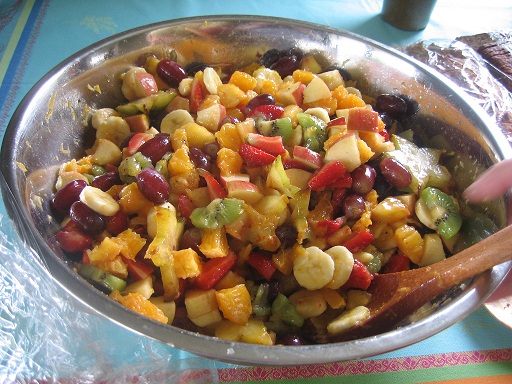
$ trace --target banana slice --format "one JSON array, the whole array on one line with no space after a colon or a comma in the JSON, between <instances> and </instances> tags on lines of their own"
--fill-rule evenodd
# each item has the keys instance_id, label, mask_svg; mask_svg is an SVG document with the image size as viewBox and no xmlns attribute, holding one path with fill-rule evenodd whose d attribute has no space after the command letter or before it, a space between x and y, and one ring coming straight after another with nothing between
<instances>
[{"instance_id":1,"label":"banana slice","mask_svg":"<svg viewBox=\"0 0 512 384\"><path fill-rule=\"evenodd\" d=\"M328 283L327 288L336 289L340 288L349 278L353 268L354 263L354 259L353 255L346 247L342 246L335 246L325 251L329 256L331 256L334 262L334 271L333 275L332 280Z\"/></svg>"},{"instance_id":2,"label":"banana slice","mask_svg":"<svg viewBox=\"0 0 512 384\"><path fill-rule=\"evenodd\" d=\"M416 201L415 206L415 213L420 222L427 227L431 229L435 230L436 228L437 227L427 206L424 199L420 198Z\"/></svg>"},{"instance_id":3,"label":"banana slice","mask_svg":"<svg viewBox=\"0 0 512 384\"><path fill-rule=\"evenodd\" d=\"M169 113L162 119L160 127L160 132L171 134L178 129L189 123L193 123L194 119L188 111L183 109L177 109Z\"/></svg>"},{"instance_id":4,"label":"banana slice","mask_svg":"<svg viewBox=\"0 0 512 384\"><path fill-rule=\"evenodd\" d=\"M203 81L208 92L213 95L216 95L218 86L222 84L222 82L218 74L213 68L209 67L208 67L204 69L203 74Z\"/></svg>"},{"instance_id":5,"label":"banana slice","mask_svg":"<svg viewBox=\"0 0 512 384\"><path fill-rule=\"evenodd\" d=\"M299 285L309 290L315 290L323 287L330 283L334 275L335 265L331 256L324 252L319 248L315 246L306 248L295 257L293 268L294 275Z\"/></svg>"},{"instance_id":6,"label":"banana slice","mask_svg":"<svg viewBox=\"0 0 512 384\"><path fill-rule=\"evenodd\" d=\"M86 186L81 192L79 196L80 201L96 212L104 216L113 216L120 208L119 204L107 193L98 188L90 186Z\"/></svg>"}]
</instances>

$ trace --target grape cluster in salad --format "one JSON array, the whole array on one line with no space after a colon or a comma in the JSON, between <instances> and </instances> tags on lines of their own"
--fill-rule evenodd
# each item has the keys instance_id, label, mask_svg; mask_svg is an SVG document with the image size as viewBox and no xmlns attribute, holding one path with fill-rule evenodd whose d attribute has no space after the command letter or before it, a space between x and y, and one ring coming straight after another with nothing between
<instances>
[{"instance_id":1,"label":"grape cluster in salad","mask_svg":"<svg viewBox=\"0 0 512 384\"><path fill-rule=\"evenodd\" d=\"M147 54L120 76L120 88L127 102L114 108L91 110L89 124L95 131L95 141L84 157L66 162L60 168L51 205L55 217L63 222L54 239L74 263L79 274L127 308L160 322L228 340L268 345L303 345L326 339L318 335L339 335L368 316L369 287L375 274L401 271L438 262L455 250L478 240L483 227L490 233L497 229L491 220L476 214L458 199L449 162L459 155L446 148L419 145L413 132L401 129L401 121L418 113L419 105L404 95L384 94L374 98L362 94L349 72L339 67L323 68L314 56L294 48L286 50L269 49L251 64L228 73L203 63L178 63L178 57L162 58Z\"/></svg>"}]
</instances>

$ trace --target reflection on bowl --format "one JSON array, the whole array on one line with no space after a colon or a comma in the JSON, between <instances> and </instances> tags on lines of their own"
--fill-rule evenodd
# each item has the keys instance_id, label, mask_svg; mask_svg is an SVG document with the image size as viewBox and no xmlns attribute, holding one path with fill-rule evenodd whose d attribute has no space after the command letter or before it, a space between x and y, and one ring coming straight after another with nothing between
<instances>
[{"instance_id":1,"label":"reflection on bowl","mask_svg":"<svg viewBox=\"0 0 512 384\"><path fill-rule=\"evenodd\" d=\"M224 68L249 64L258 55L270 48L284 49L294 46L306 52L312 52L324 63L341 63L357 81L359 89L372 97L382 93L403 93L417 100L421 106L421 113L409 123L414 130L428 127L431 133L442 132L456 150L468 153L485 165L510 157L511 153L500 131L447 80L420 64L391 49L356 35L321 26L277 18L228 16L213 18L196 18L171 21L140 28L111 37L79 52L52 70L30 91L13 116L3 141L1 169L16 200L4 197L11 215L19 207L22 220L15 223L21 235L31 233L27 240L41 255L54 278L72 294L108 318L138 332L199 355L236 363L282 365L331 362L371 356L412 344L445 329L476 309L495 288L509 269L509 265L498 266L467 284L467 288L454 290L431 310L416 315L413 322L387 333L364 339L342 343L294 347L253 345L222 340L157 323L125 309L94 288L77 275L52 238L59 224L49 219L50 211L46 203L51 195L59 164L83 155L83 149L92 146L91 138L83 123L90 109L114 107L123 102L118 76L144 54L166 55L173 49L184 62L201 61ZM101 92L93 92L95 85L100 85Z\"/></svg>"}]
</instances>

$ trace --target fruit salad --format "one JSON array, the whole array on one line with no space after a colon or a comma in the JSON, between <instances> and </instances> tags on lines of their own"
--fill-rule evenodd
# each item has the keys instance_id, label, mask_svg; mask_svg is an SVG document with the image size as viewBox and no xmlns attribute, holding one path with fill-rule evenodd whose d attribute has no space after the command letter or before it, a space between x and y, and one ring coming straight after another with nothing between
<instances>
[{"instance_id":1,"label":"fruit salad","mask_svg":"<svg viewBox=\"0 0 512 384\"><path fill-rule=\"evenodd\" d=\"M396 272L431 264L497 230L494 222L459 200L456 174L465 157L453 151L442 137L419 137L402 123L419 112L419 104L405 95L385 94L372 97L361 93L350 73L342 67L323 68L315 56L294 48L285 50L270 49L254 59L252 64L229 71L200 62L184 63L176 57L143 56L118 77L125 102L117 107L91 110L88 127L95 132L95 143L80 157L61 165L50 204L55 218L62 223L54 238L81 276L121 304L156 321L227 340L268 345L298 345L315 343L323 335L339 335L369 315L366 305L371 298L367 291L375 274Z\"/></svg>"}]
</instances>

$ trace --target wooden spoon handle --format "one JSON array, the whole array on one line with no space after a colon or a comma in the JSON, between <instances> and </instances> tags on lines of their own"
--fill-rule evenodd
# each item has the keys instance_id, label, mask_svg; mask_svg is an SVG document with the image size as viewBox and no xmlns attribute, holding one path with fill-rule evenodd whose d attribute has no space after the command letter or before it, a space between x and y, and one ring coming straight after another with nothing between
<instances>
[{"instance_id":1,"label":"wooden spoon handle","mask_svg":"<svg viewBox=\"0 0 512 384\"><path fill-rule=\"evenodd\" d=\"M432 266L432 268L437 269L437 275L440 283L447 288L451 287L458 284L468 278L483 272L501 263L512 260L512 225L503 229L470 247L448 258L442 262Z\"/></svg>"}]
</instances>

